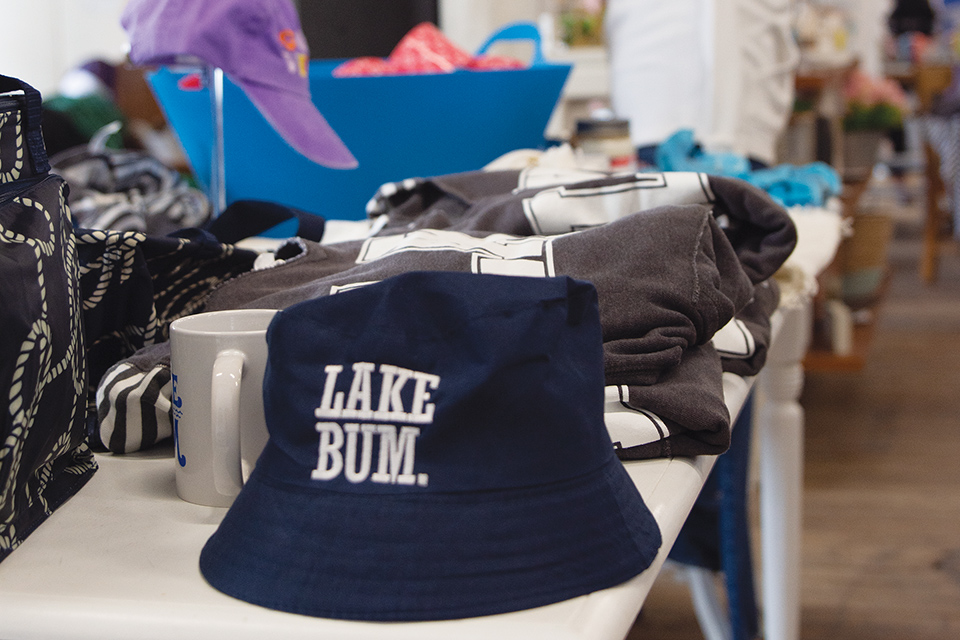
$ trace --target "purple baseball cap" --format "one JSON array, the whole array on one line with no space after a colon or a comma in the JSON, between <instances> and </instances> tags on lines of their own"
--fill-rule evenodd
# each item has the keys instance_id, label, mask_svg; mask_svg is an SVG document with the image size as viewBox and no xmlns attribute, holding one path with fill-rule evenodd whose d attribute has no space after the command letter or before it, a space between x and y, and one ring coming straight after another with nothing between
<instances>
[{"instance_id":1,"label":"purple baseball cap","mask_svg":"<svg viewBox=\"0 0 960 640\"><path fill-rule=\"evenodd\" d=\"M220 69L240 87L276 131L296 150L311 160L331 168L352 169L359 163L312 102L308 76L309 53L296 10L290 0L130 0L122 14L121 23L131 39L130 61L140 65L173 64L195 58Z\"/></svg>"}]
</instances>

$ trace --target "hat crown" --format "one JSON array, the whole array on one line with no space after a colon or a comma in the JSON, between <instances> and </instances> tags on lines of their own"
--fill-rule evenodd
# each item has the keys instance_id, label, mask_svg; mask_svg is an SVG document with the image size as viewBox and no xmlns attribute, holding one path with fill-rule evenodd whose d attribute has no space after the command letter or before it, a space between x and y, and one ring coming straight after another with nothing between
<instances>
[{"instance_id":1,"label":"hat crown","mask_svg":"<svg viewBox=\"0 0 960 640\"><path fill-rule=\"evenodd\" d=\"M131 40L130 58L133 63L143 65L161 65L200 61L205 65L218 68L239 86L265 119L290 146L310 160L330 168L353 169L359 165L356 159L312 102L309 80L309 53L306 40L301 30L298 13L290 0L131 0L120 19Z\"/></svg>"},{"instance_id":2,"label":"hat crown","mask_svg":"<svg viewBox=\"0 0 960 640\"><path fill-rule=\"evenodd\" d=\"M411 491L436 492L497 490L560 482L594 471L615 455L603 423L603 363L596 292L590 284L566 278L539 279L452 273L413 273L359 289L302 303L280 312L268 332L269 355L263 395L271 440L258 467L275 480L306 488L355 492ZM537 450L537 465L530 464L530 452Z\"/></svg>"},{"instance_id":3,"label":"hat crown","mask_svg":"<svg viewBox=\"0 0 960 640\"><path fill-rule=\"evenodd\" d=\"M131 39L130 59L137 64L168 64L195 57L239 80L256 83L309 96L307 73L309 51L295 7L287 0L133 0L126 8L121 20Z\"/></svg>"}]
</instances>

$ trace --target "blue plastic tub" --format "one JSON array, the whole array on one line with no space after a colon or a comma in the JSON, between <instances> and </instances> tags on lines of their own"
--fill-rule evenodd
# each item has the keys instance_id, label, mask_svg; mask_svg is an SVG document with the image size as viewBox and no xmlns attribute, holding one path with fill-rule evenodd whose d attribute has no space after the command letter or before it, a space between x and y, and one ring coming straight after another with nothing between
<instances>
[{"instance_id":1,"label":"blue plastic tub","mask_svg":"<svg viewBox=\"0 0 960 640\"><path fill-rule=\"evenodd\" d=\"M520 70L488 71L458 71L446 74L334 78L331 71L342 61L312 61L309 72L313 102L360 162L356 170L333 170L314 163L297 153L282 140L237 86L225 78L223 102L226 204L243 199L267 200L291 206L332 219L360 220L366 216L365 205L382 183L478 169L506 152L521 148L544 147L544 131L570 70L570 65L548 63L542 57L538 33L532 24L511 25L493 35L478 52L483 52L496 40L533 40L534 54L530 67ZM159 103L183 147L195 176L206 187L209 183L213 141L209 95L206 89L183 90L177 84L186 71L162 68L147 76Z\"/></svg>"}]
</instances>

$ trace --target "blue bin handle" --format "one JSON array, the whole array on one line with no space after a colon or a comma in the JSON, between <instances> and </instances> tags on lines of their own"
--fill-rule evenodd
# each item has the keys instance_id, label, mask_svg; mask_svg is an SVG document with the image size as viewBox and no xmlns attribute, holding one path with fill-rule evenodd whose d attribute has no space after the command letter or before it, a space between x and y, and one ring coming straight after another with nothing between
<instances>
[{"instance_id":1,"label":"blue bin handle","mask_svg":"<svg viewBox=\"0 0 960 640\"><path fill-rule=\"evenodd\" d=\"M530 66L544 66L548 64L543 55L541 38L539 30L535 24L530 22L514 22L504 26L492 34L477 51L477 55L483 55L496 41L509 40L529 40L533 42L534 48Z\"/></svg>"}]
</instances>

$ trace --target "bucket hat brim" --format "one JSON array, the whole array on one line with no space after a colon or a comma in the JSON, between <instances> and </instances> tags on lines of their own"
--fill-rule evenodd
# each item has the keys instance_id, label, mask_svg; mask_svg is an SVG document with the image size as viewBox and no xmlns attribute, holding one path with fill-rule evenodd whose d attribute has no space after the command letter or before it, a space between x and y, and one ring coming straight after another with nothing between
<instances>
[{"instance_id":1,"label":"bucket hat brim","mask_svg":"<svg viewBox=\"0 0 960 640\"><path fill-rule=\"evenodd\" d=\"M264 458L273 457L270 467L286 456L269 443L253 474L214 535L207 541L200 558L200 570L210 585L233 597L273 609L319 617L357 620L400 621L455 619L533 608L621 584L649 567L662 543L658 526L622 465L614 456L599 468L581 477L541 486L492 491L426 494L353 494L328 490L306 492L264 474Z\"/></svg>"}]
</instances>

